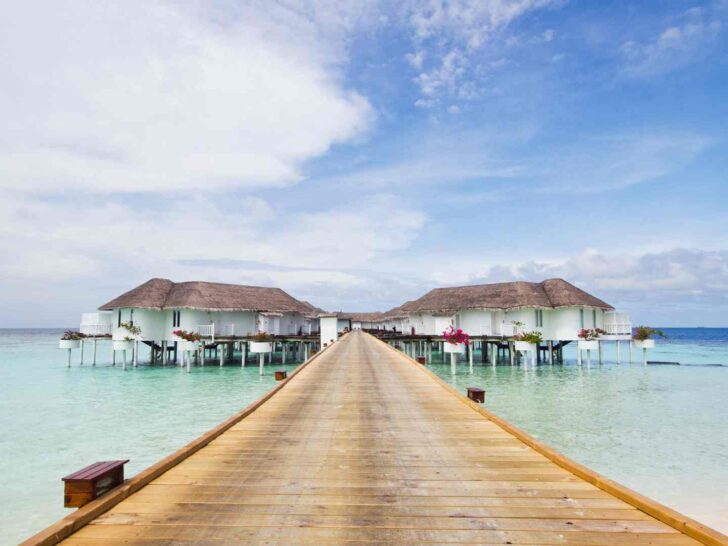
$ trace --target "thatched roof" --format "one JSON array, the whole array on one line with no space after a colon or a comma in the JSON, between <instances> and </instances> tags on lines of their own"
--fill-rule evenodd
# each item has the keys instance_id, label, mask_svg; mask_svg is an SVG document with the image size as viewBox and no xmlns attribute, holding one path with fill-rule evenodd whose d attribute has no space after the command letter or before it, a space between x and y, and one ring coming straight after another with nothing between
<instances>
[{"instance_id":1,"label":"thatched roof","mask_svg":"<svg viewBox=\"0 0 728 546\"><path fill-rule=\"evenodd\" d=\"M550 279L539 283L529 282L511 282L444 288L434 289L408 306L407 312L454 313L462 309L510 309L528 307L557 308L561 307L582 306L594 307L612 310L612 306L562 279Z\"/></svg>"},{"instance_id":2,"label":"thatched roof","mask_svg":"<svg viewBox=\"0 0 728 546\"><path fill-rule=\"evenodd\" d=\"M307 305L278 288L261 287L204 282L199 281L175 283L166 279L154 278L103 305L98 309L107 310L115 308L174 309L189 309L223 311L295 312L308 314L313 306Z\"/></svg>"},{"instance_id":3,"label":"thatched roof","mask_svg":"<svg viewBox=\"0 0 728 546\"><path fill-rule=\"evenodd\" d=\"M382 320L383 313L379 312L342 312L338 314L339 318L343 319L347 319L356 322L377 322Z\"/></svg>"}]
</instances>

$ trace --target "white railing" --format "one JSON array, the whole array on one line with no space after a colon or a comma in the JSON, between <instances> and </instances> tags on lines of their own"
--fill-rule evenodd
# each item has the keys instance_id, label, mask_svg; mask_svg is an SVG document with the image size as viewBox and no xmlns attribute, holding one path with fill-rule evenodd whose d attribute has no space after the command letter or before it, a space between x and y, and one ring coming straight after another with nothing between
<instances>
[{"instance_id":1,"label":"white railing","mask_svg":"<svg viewBox=\"0 0 728 546\"><path fill-rule=\"evenodd\" d=\"M632 324L629 315L625 313L607 312L609 313L605 313L603 329L607 332L607 335L631 335L632 331Z\"/></svg>"},{"instance_id":2,"label":"white railing","mask_svg":"<svg viewBox=\"0 0 728 546\"><path fill-rule=\"evenodd\" d=\"M213 322L212 324L200 325L197 326L197 333L204 337L210 337L214 343L215 331L215 325Z\"/></svg>"},{"instance_id":3,"label":"white railing","mask_svg":"<svg viewBox=\"0 0 728 546\"><path fill-rule=\"evenodd\" d=\"M515 324L509 323L502 323L500 326L500 331L499 335L506 337L512 337L518 333L518 328Z\"/></svg>"},{"instance_id":4,"label":"white railing","mask_svg":"<svg viewBox=\"0 0 728 546\"><path fill-rule=\"evenodd\" d=\"M79 330L82 334L93 337L111 335L112 333L112 324L81 324Z\"/></svg>"}]
</instances>

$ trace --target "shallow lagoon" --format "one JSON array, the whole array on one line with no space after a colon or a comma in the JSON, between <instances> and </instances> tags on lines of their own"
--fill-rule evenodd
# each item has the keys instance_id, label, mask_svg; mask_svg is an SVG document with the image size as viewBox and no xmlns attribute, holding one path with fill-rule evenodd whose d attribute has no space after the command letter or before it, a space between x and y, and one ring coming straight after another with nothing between
<instances>
[{"instance_id":1,"label":"shallow lagoon","mask_svg":"<svg viewBox=\"0 0 728 546\"><path fill-rule=\"evenodd\" d=\"M57 348L58 331L0 330L0 457L5 471L0 477L0 489L6 493L0 500L0 544L13 544L70 512L62 507L62 476L94 461L111 458L131 458L126 475L132 475L175 450L242 408L274 386L272 368L261 379L256 366L197 367L189 375L180 369L142 366L125 371L107 365L78 367L76 351L72 369L65 368L65 353ZM472 375L464 362L453 379L448 366L434 364L431 368L462 391L467 386L484 386L487 391L486 406L525 430L582 463L664 503L724 530L728 519L728 367L615 365L613 347L607 348L605 365L577 368L572 349L566 348L566 366L541 366L536 371L505 365L494 368L476 363ZM685 364L728 364L728 330L708 331L697 338L684 339L670 331L670 340L651 353L649 359L679 361ZM99 362L109 363L109 343L99 345Z\"/></svg>"}]
</instances>

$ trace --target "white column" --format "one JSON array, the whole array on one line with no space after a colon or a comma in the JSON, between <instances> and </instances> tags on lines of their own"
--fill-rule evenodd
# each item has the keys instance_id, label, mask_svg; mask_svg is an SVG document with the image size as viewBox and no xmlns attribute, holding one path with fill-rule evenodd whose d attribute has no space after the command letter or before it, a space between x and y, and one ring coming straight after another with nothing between
<instances>
[{"instance_id":1,"label":"white column","mask_svg":"<svg viewBox=\"0 0 728 546\"><path fill-rule=\"evenodd\" d=\"M621 364L620 344L620 340L616 340L615 345L616 343L616 362L618 365Z\"/></svg>"},{"instance_id":2,"label":"white column","mask_svg":"<svg viewBox=\"0 0 728 546\"><path fill-rule=\"evenodd\" d=\"M516 358L514 347L514 343L512 342L508 342L509 351L510 363L511 366L514 366L515 362L515 356Z\"/></svg>"},{"instance_id":3,"label":"white column","mask_svg":"<svg viewBox=\"0 0 728 546\"><path fill-rule=\"evenodd\" d=\"M69 368L71 367L72 349L69 348L68 351L68 358L67 367Z\"/></svg>"},{"instance_id":4,"label":"white column","mask_svg":"<svg viewBox=\"0 0 728 546\"><path fill-rule=\"evenodd\" d=\"M112 366L115 366L116 358L115 359L116 352L113 347L113 340L112 342Z\"/></svg>"},{"instance_id":5,"label":"white column","mask_svg":"<svg viewBox=\"0 0 728 546\"><path fill-rule=\"evenodd\" d=\"M259 373L262 377L263 374L264 364L264 353L259 353Z\"/></svg>"},{"instance_id":6,"label":"white column","mask_svg":"<svg viewBox=\"0 0 728 546\"><path fill-rule=\"evenodd\" d=\"M240 345L241 351L241 367L245 368L246 358L246 353L247 343L243 342L242 341Z\"/></svg>"},{"instance_id":7,"label":"white column","mask_svg":"<svg viewBox=\"0 0 728 546\"><path fill-rule=\"evenodd\" d=\"M472 374L473 368L473 361L474 343L470 342L469 345L469 369Z\"/></svg>"},{"instance_id":8,"label":"white column","mask_svg":"<svg viewBox=\"0 0 728 546\"><path fill-rule=\"evenodd\" d=\"M643 365L646 366L647 366L647 348L642 347L644 348L642 349L643 353Z\"/></svg>"},{"instance_id":9,"label":"white column","mask_svg":"<svg viewBox=\"0 0 728 546\"><path fill-rule=\"evenodd\" d=\"M538 345L536 345L536 349L532 351L531 352L531 360L532 368L536 369L536 353L538 350Z\"/></svg>"},{"instance_id":10,"label":"white column","mask_svg":"<svg viewBox=\"0 0 728 546\"><path fill-rule=\"evenodd\" d=\"M632 364L633 362L633 342L634 341L630 340L628 346L629 355L628 353L629 360L629 363Z\"/></svg>"},{"instance_id":11,"label":"white column","mask_svg":"<svg viewBox=\"0 0 728 546\"><path fill-rule=\"evenodd\" d=\"M224 345L219 345L219 366L223 368L224 362L225 349L226 345L223 344Z\"/></svg>"},{"instance_id":12,"label":"white column","mask_svg":"<svg viewBox=\"0 0 728 546\"><path fill-rule=\"evenodd\" d=\"M285 365L286 363L286 355L287 351L286 350L286 345L288 345L284 342L283 344L282 342L282 364Z\"/></svg>"},{"instance_id":13,"label":"white column","mask_svg":"<svg viewBox=\"0 0 728 546\"><path fill-rule=\"evenodd\" d=\"M602 365L603 363L603 347L602 342L598 340L597 342L598 344L598 348L599 364Z\"/></svg>"},{"instance_id":14,"label":"white column","mask_svg":"<svg viewBox=\"0 0 728 546\"><path fill-rule=\"evenodd\" d=\"M491 355L490 353L492 367L493 366L495 368L497 364L497 354L498 350L497 345L493 344L491 348Z\"/></svg>"},{"instance_id":15,"label":"white column","mask_svg":"<svg viewBox=\"0 0 728 546\"><path fill-rule=\"evenodd\" d=\"M138 361L138 341L136 340L134 341L133 354L133 367L137 367Z\"/></svg>"},{"instance_id":16,"label":"white column","mask_svg":"<svg viewBox=\"0 0 728 546\"><path fill-rule=\"evenodd\" d=\"M451 351L450 355L451 373L454 375L456 372L456 353Z\"/></svg>"},{"instance_id":17,"label":"white column","mask_svg":"<svg viewBox=\"0 0 728 546\"><path fill-rule=\"evenodd\" d=\"M92 365L94 366L96 365L97 353L97 339L98 338L94 337L93 342L93 358Z\"/></svg>"},{"instance_id":18,"label":"white column","mask_svg":"<svg viewBox=\"0 0 728 546\"><path fill-rule=\"evenodd\" d=\"M591 350L589 349L586 350L587 358L587 367L590 367L591 359Z\"/></svg>"},{"instance_id":19,"label":"white column","mask_svg":"<svg viewBox=\"0 0 728 546\"><path fill-rule=\"evenodd\" d=\"M580 367L582 364L582 353L581 348L580 350L577 344L577 363Z\"/></svg>"},{"instance_id":20,"label":"white column","mask_svg":"<svg viewBox=\"0 0 728 546\"><path fill-rule=\"evenodd\" d=\"M548 359L548 364L551 365L553 364L553 341L549 340L547 343Z\"/></svg>"},{"instance_id":21,"label":"white column","mask_svg":"<svg viewBox=\"0 0 728 546\"><path fill-rule=\"evenodd\" d=\"M80 342L80 365L83 365L84 355L84 342L82 339Z\"/></svg>"},{"instance_id":22,"label":"white column","mask_svg":"<svg viewBox=\"0 0 728 546\"><path fill-rule=\"evenodd\" d=\"M187 353L186 357L187 357L186 369L187 373L190 373L191 369L191 362L192 358L191 356L191 352L185 351L183 352Z\"/></svg>"}]
</instances>

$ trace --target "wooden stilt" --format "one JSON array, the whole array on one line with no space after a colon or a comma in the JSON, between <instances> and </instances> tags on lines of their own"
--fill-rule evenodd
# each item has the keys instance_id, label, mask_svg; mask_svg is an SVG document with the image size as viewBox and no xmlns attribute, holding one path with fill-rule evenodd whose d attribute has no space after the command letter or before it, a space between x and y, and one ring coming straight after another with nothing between
<instances>
[{"instance_id":1,"label":"wooden stilt","mask_svg":"<svg viewBox=\"0 0 728 546\"><path fill-rule=\"evenodd\" d=\"M597 341L598 345L598 351L599 365L602 365L603 363L603 346L601 341Z\"/></svg>"},{"instance_id":2,"label":"wooden stilt","mask_svg":"<svg viewBox=\"0 0 728 546\"><path fill-rule=\"evenodd\" d=\"M510 365L513 366L515 365L515 361L516 355L515 356L514 346L513 342L509 342L508 345L508 350L510 362Z\"/></svg>"},{"instance_id":3,"label":"wooden stilt","mask_svg":"<svg viewBox=\"0 0 728 546\"><path fill-rule=\"evenodd\" d=\"M450 353L450 358L451 372L453 375L456 374L456 355L455 351Z\"/></svg>"},{"instance_id":4,"label":"wooden stilt","mask_svg":"<svg viewBox=\"0 0 728 546\"><path fill-rule=\"evenodd\" d=\"M628 355L629 359L629 363L632 364L633 362L633 343L631 339L628 344L628 349L629 353Z\"/></svg>"},{"instance_id":5,"label":"wooden stilt","mask_svg":"<svg viewBox=\"0 0 728 546\"><path fill-rule=\"evenodd\" d=\"M113 347L113 340L112 343L112 367L115 366L116 358L116 352Z\"/></svg>"},{"instance_id":6,"label":"wooden stilt","mask_svg":"<svg viewBox=\"0 0 728 546\"><path fill-rule=\"evenodd\" d=\"M577 347L577 363L580 367L582 364L582 351Z\"/></svg>"},{"instance_id":7,"label":"wooden stilt","mask_svg":"<svg viewBox=\"0 0 728 546\"><path fill-rule=\"evenodd\" d=\"M591 361L591 350L589 349L586 350L587 360L587 367L590 367Z\"/></svg>"},{"instance_id":8,"label":"wooden stilt","mask_svg":"<svg viewBox=\"0 0 728 546\"><path fill-rule=\"evenodd\" d=\"M137 367L138 363L138 348L139 350L138 340L134 340L133 353L133 367Z\"/></svg>"},{"instance_id":9,"label":"wooden stilt","mask_svg":"<svg viewBox=\"0 0 728 546\"><path fill-rule=\"evenodd\" d=\"M96 366L97 354L97 339L98 338L94 337L93 342L93 353L92 366Z\"/></svg>"},{"instance_id":10,"label":"wooden stilt","mask_svg":"<svg viewBox=\"0 0 728 546\"><path fill-rule=\"evenodd\" d=\"M84 355L84 342L82 339L80 342L80 365L83 365Z\"/></svg>"},{"instance_id":11,"label":"wooden stilt","mask_svg":"<svg viewBox=\"0 0 728 546\"><path fill-rule=\"evenodd\" d=\"M262 377L263 373L264 365L264 360L265 356L264 353L259 353L259 373Z\"/></svg>"},{"instance_id":12,"label":"wooden stilt","mask_svg":"<svg viewBox=\"0 0 728 546\"><path fill-rule=\"evenodd\" d=\"M223 367L224 363L224 359L226 346L224 345L220 345L219 348L219 367Z\"/></svg>"},{"instance_id":13,"label":"wooden stilt","mask_svg":"<svg viewBox=\"0 0 728 546\"><path fill-rule=\"evenodd\" d=\"M473 368L473 353L474 343L469 343L468 346L469 368L469 370L472 374Z\"/></svg>"}]
</instances>

